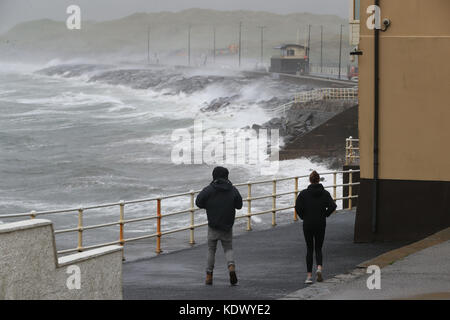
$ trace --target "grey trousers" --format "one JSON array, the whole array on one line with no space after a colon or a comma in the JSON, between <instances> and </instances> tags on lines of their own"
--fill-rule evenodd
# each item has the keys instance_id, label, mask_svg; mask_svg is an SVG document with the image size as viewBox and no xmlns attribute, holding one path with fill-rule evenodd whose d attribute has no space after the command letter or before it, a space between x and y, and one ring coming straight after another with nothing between
<instances>
[{"instance_id":1,"label":"grey trousers","mask_svg":"<svg viewBox=\"0 0 450 320\"><path fill-rule=\"evenodd\" d=\"M233 235L232 230L228 231L223 231L212 228L208 226L208 250L207 267L206 272L212 273L214 268L215 262L215 255L218 241L220 240L224 251L228 266L235 264L233 255L232 242Z\"/></svg>"}]
</instances>

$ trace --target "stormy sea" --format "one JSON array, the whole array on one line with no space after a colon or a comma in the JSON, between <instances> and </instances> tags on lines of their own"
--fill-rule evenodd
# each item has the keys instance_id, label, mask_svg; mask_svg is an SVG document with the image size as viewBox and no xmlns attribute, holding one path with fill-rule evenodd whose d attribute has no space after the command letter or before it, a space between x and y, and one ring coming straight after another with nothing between
<instances>
[{"instance_id":1,"label":"stormy sea","mask_svg":"<svg viewBox=\"0 0 450 320\"><path fill-rule=\"evenodd\" d=\"M236 129L260 125L276 117L273 110L292 99L293 94L310 88L264 75L253 76L234 70L211 70L161 66L118 65L52 62L45 66L0 63L0 214L6 214L70 208L174 194L200 189L210 182L213 165L201 164L176 164L171 161L171 152L175 142L171 138L175 129L193 130L195 120L202 120L205 128ZM230 180L235 183L307 174L313 169L324 172L329 169L302 157L300 159L280 161L278 173L271 175L262 175L259 166L254 164L226 165L230 170ZM85 225L118 221L118 207L87 211L85 215ZM117 239L117 225L99 231L86 232L85 245ZM56 229L77 227L77 212L41 217L52 219ZM153 204L141 203L126 206L126 218L136 218L155 214ZM155 220L126 225L127 236L137 236L154 232ZM176 198L163 200L163 213L190 208L189 199ZM189 226L189 214L163 219L163 230ZM56 236L59 249L74 247L76 234ZM252 204L254 212L267 209L271 205L269 201L256 201ZM272 184L255 187L254 196L271 193ZM293 195L278 199L280 207L292 205ZM271 219L270 214L252 218L255 226ZM278 186L280 192L293 190L293 181ZM199 211L195 218L198 223L205 222L205 214ZM300 183L301 189L308 184L304 178ZM331 184L332 179L330 175L323 183ZM246 197L246 188L241 188L242 196ZM283 220L283 213L279 213L279 220ZM246 212L245 206L238 214Z\"/></svg>"}]
</instances>

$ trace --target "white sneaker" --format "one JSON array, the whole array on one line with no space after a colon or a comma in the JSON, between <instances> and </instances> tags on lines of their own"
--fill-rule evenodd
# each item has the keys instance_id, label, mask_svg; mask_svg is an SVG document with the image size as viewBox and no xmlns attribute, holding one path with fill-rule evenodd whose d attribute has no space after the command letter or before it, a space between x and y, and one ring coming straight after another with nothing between
<instances>
[{"instance_id":1,"label":"white sneaker","mask_svg":"<svg viewBox=\"0 0 450 320\"><path fill-rule=\"evenodd\" d=\"M323 281L322 272L322 271L318 269L316 272L317 282L321 282Z\"/></svg>"},{"instance_id":2,"label":"white sneaker","mask_svg":"<svg viewBox=\"0 0 450 320\"><path fill-rule=\"evenodd\" d=\"M312 277L307 277L306 281L305 279L305 284L312 284L313 282L311 278Z\"/></svg>"}]
</instances>

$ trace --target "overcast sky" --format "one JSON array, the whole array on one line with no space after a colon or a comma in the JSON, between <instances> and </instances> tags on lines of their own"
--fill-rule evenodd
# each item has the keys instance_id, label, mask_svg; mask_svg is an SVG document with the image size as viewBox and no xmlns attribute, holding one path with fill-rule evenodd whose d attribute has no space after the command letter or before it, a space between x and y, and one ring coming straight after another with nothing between
<instances>
[{"instance_id":1,"label":"overcast sky","mask_svg":"<svg viewBox=\"0 0 450 320\"><path fill-rule=\"evenodd\" d=\"M0 0L0 32L3 32L20 22L38 19L47 18L58 20L63 20L67 19L66 8L73 3L81 7L83 19L94 20L108 20L122 17L137 12L179 11L190 8L202 8L222 10L245 10L266 11L283 14L298 12L308 12L324 14L335 14L345 18L348 16L348 0Z\"/></svg>"}]
</instances>

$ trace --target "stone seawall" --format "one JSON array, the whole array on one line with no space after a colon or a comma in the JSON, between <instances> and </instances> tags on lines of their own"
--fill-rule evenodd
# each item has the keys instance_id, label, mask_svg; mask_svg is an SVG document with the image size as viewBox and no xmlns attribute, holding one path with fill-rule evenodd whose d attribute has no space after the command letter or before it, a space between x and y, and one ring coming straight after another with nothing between
<instances>
[{"instance_id":1,"label":"stone seawall","mask_svg":"<svg viewBox=\"0 0 450 320\"><path fill-rule=\"evenodd\" d=\"M0 225L0 300L12 299L16 300L71 299L122 299L122 246L111 246L87 251L66 256L58 259L56 254L53 227L51 221L40 219L34 219Z\"/></svg>"}]
</instances>

